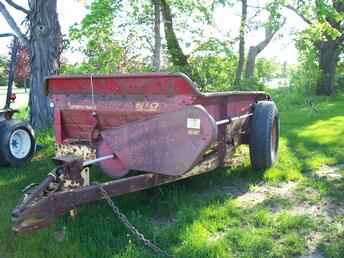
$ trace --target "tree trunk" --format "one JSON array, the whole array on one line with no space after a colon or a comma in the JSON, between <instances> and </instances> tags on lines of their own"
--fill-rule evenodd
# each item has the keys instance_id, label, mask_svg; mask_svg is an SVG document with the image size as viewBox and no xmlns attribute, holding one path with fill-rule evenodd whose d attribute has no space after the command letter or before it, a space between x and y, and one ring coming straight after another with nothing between
<instances>
[{"instance_id":1,"label":"tree trunk","mask_svg":"<svg viewBox=\"0 0 344 258\"><path fill-rule=\"evenodd\" d=\"M161 0L161 7L164 24L165 37L167 42L167 50L170 57L172 63L177 69L191 77L191 69L187 59L187 57L183 52L180 46L173 27L173 21L170 7L166 0Z\"/></svg>"},{"instance_id":2,"label":"tree trunk","mask_svg":"<svg viewBox=\"0 0 344 258\"><path fill-rule=\"evenodd\" d=\"M264 40L259 43L255 46L251 46L248 53L246 65L245 78L247 79L251 79L255 76L254 75L256 60L257 56L266 48L271 41L278 30L283 26L284 22L281 25L273 29L269 24L265 29L265 36Z\"/></svg>"},{"instance_id":3,"label":"tree trunk","mask_svg":"<svg viewBox=\"0 0 344 258\"><path fill-rule=\"evenodd\" d=\"M318 80L317 84L316 95L333 95L335 92L335 81L336 67L338 56L338 46L335 40L328 40L330 41L323 42L318 46L319 54L319 62L320 76Z\"/></svg>"},{"instance_id":4,"label":"tree trunk","mask_svg":"<svg viewBox=\"0 0 344 258\"><path fill-rule=\"evenodd\" d=\"M249 52L247 58L246 66L245 77L247 79L251 79L255 76L254 75L256 60L257 55L258 57L258 52L256 46L251 46L249 50Z\"/></svg>"},{"instance_id":5,"label":"tree trunk","mask_svg":"<svg viewBox=\"0 0 344 258\"><path fill-rule=\"evenodd\" d=\"M41 129L50 127L53 118L48 97L44 95L43 86L44 78L49 75L56 74L58 69L58 62L62 48L62 38L56 7L57 0L30 0L29 4L31 12L29 16L30 28L30 41L29 46L31 62L30 93L30 118L32 126L37 129Z\"/></svg>"},{"instance_id":6,"label":"tree trunk","mask_svg":"<svg viewBox=\"0 0 344 258\"><path fill-rule=\"evenodd\" d=\"M153 0L154 10L154 35L155 43L153 53L153 66L155 70L156 71L160 71L161 48L161 38L160 25L161 21L160 16L160 0Z\"/></svg>"},{"instance_id":7,"label":"tree trunk","mask_svg":"<svg viewBox=\"0 0 344 258\"><path fill-rule=\"evenodd\" d=\"M234 84L240 88L240 82L242 78L242 74L243 70L245 55L245 37L246 31L247 11L247 0L241 0L242 4L241 22L240 26L239 41L239 60L238 62Z\"/></svg>"}]
</instances>

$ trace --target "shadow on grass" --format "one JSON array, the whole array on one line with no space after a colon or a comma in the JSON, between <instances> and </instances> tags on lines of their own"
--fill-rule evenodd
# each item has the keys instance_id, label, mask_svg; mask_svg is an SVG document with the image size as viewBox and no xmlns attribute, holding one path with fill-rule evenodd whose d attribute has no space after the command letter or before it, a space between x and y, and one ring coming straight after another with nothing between
<instances>
[{"instance_id":1,"label":"shadow on grass","mask_svg":"<svg viewBox=\"0 0 344 258\"><path fill-rule=\"evenodd\" d=\"M152 257L152 253L135 240L113 214L108 206L104 203L99 202L82 206L79 210L79 215L75 221L67 217L62 218L49 228L39 231L27 236L16 236L11 230L10 214L16 203L22 197L21 189L32 182L40 182L54 166L52 162L45 160L40 160L36 158L24 168L0 168L0 194L2 198L0 205L0 218L1 222L0 235L0 252L3 257L99 257ZM234 198L248 191L250 185L259 182L262 177L262 173L252 173L246 161L246 165L231 169L219 169L208 174L198 176L165 186L127 195L116 199L115 201L133 224L162 247L181 257L209 257L213 254L221 252L226 249L216 250L217 244L208 245L200 238L191 244L183 247L186 238L190 240L193 234L190 232L205 210L221 206L226 200ZM40 158L52 154L50 149L48 152L39 154ZM95 175L97 179L103 179L103 176ZM214 227L213 223L209 223L210 227Z\"/></svg>"},{"instance_id":2,"label":"shadow on grass","mask_svg":"<svg viewBox=\"0 0 344 258\"><path fill-rule=\"evenodd\" d=\"M276 167L267 171L265 176L270 180L275 180L296 179L301 177L302 173L317 170L324 164L331 165L344 162L344 103L344 94L339 96L330 98L320 98L314 100L317 111L310 109L307 105L303 104L294 107L294 109L286 109L280 113L281 119L281 153L279 163Z\"/></svg>"},{"instance_id":3,"label":"shadow on grass","mask_svg":"<svg viewBox=\"0 0 344 258\"><path fill-rule=\"evenodd\" d=\"M248 191L250 184L259 182L261 177L250 177L240 170L227 171L219 169L207 175L202 175L165 186L116 198L116 202L124 213L128 215L130 221L138 227L148 238L152 239L165 249L179 257L210 257L219 252L217 244L205 244L209 234L208 230L218 231L221 221L227 217L220 218L216 217L216 221L210 222L206 231L204 233L204 219L206 210L219 207L225 204L226 200L234 198ZM102 246L92 249L86 249L80 246L80 250L85 250L80 257L109 257L115 252L114 257L152 257L152 253L148 251L130 235L124 227L113 215L107 205L96 203L82 208L83 218L68 226L72 232L76 232L74 240L78 243L82 243L103 240ZM95 218L91 229L84 226L90 218ZM89 237L81 239L85 234ZM243 170L248 172L248 167ZM226 249L220 248L221 252Z\"/></svg>"}]
</instances>

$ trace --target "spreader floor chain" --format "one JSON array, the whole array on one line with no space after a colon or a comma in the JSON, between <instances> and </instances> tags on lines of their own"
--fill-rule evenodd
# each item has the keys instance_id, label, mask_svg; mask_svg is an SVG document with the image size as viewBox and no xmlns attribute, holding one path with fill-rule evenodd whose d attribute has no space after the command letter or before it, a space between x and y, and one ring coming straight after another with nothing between
<instances>
[{"instance_id":1,"label":"spreader floor chain","mask_svg":"<svg viewBox=\"0 0 344 258\"><path fill-rule=\"evenodd\" d=\"M125 227L140 241L143 242L144 246L148 247L149 248L156 254L160 257L175 257L171 255L168 252L163 250L158 246L150 240L145 237L133 224L131 224L125 214L122 213L119 209L114 203L109 195L106 191L101 184L96 184L100 190L103 197L111 208L113 212Z\"/></svg>"}]
</instances>

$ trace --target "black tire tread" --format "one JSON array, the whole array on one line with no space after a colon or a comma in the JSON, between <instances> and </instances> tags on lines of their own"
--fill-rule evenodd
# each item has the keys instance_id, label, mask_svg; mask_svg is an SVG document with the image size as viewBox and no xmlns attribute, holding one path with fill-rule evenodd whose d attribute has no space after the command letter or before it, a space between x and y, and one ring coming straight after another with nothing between
<instances>
[{"instance_id":1,"label":"black tire tread","mask_svg":"<svg viewBox=\"0 0 344 258\"><path fill-rule=\"evenodd\" d=\"M0 129L0 165L9 165L17 167L23 165L31 159L35 151L35 137L34 132L32 128L27 122L16 120L8 120L1 122ZM32 142L32 147L28 155L23 159L17 159L13 157L10 153L9 146L8 147L9 138L12 132L17 129L24 129L30 134Z\"/></svg>"},{"instance_id":2,"label":"black tire tread","mask_svg":"<svg viewBox=\"0 0 344 258\"><path fill-rule=\"evenodd\" d=\"M249 143L250 145L250 156L252 167L256 170L261 170L269 168L273 165L277 158L277 153L276 153L274 161L271 154L271 136L273 123L276 118L277 120L277 147L278 149L279 126L279 122L278 111L276 106L274 102L270 101L261 101L256 104L254 108L254 112L253 116L251 120L250 139Z\"/></svg>"}]
</instances>

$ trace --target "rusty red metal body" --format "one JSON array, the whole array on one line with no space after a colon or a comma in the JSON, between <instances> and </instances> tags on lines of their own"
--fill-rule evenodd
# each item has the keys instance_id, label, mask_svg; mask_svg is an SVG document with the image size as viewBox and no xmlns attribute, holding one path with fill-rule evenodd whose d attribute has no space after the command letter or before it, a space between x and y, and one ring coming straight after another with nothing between
<instances>
[{"instance_id":1,"label":"rusty red metal body","mask_svg":"<svg viewBox=\"0 0 344 258\"><path fill-rule=\"evenodd\" d=\"M93 132L96 127L103 129L112 128L127 124L134 121L142 120L152 117L157 114L173 112L186 106L195 105L202 105L216 121L230 117L242 115L250 112L252 104L260 100L269 99L269 96L262 92L231 92L202 94L190 79L181 74L148 73L144 74L115 75L111 76L65 76L49 77L46 82L46 90L55 105L55 119L56 139L57 143L64 143L72 141L90 141L94 137ZM98 120L92 115L93 111L97 113Z\"/></svg>"},{"instance_id":2,"label":"rusty red metal body","mask_svg":"<svg viewBox=\"0 0 344 258\"><path fill-rule=\"evenodd\" d=\"M46 89L54 104L56 140L58 144L84 142L94 145L99 145L99 141L105 140L108 146L117 156L122 166L119 172L128 169L132 169L171 175L180 175L187 171L197 160L202 153L219 139L221 150L225 152L223 142L228 141L234 141L235 137L239 138L238 131L242 130L241 123L245 120L233 123L229 126L221 126L218 131L215 122L226 118L240 116L250 113L253 103L270 98L263 92L233 92L204 94L200 93L194 83L182 74L149 73L145 74L116 75L112 76L81 76L51 77L47 79ZM186 110L197 105L203 107L202 111L198 110L198 115ZM195 145L200 145L203 147L192 149ZM182 170L178 169L179 164L183 166ZM170 165L167 164L170 159Z\"/></svg>"},{"instance_id":3,"label":"rusty red metal body","mask_svg":"<svg viewBox=\"0 0 344 258\"><path fill-rule=\"evenodd\" d=\"M39 189L43 189L53 182L59 185L56 192L36 191L34 197L19 205L13 212L15 230L21 232L34 230L48 225L59 215L81 204L100 199L101 195L96 186L82 186L77 167L66 161L65 154L73 154L81 159L94 158L95 154L99 157L113 154L115 158L99 162L101 167L112 178L122 177L132 170L139 171L132 175L105 183L104 187L112 197L170 182L213 170L218 167L226 165L236 147L248 141L250 118L254 104L263 100L271 100L269 95L262 92L245 92L201 93L192 81L183 74L155 73L139 74L100 76L55 76L47 78L45 88L54 105L56 143L58 147L57 158L67 164L63 172L55 174ZM58 178L64 173L64 178L71 178L78 187L74 188L66 187L64 180ZM81 155L78 150L82 146L87 146L90 152ZM35 199L34 206L30 204L31 199ZM72 163L80 165L80 161Z\"/></svg>"}]
</instances>

